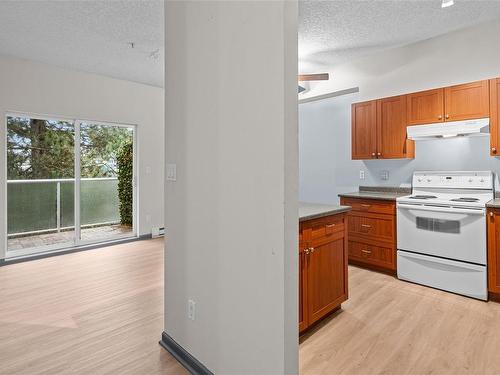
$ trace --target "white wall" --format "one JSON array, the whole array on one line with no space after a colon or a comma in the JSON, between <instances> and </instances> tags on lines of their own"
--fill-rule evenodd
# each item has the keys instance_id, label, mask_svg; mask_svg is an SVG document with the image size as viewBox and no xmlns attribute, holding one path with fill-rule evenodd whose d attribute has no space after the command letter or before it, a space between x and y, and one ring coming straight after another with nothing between
<instances>
[{"instance_id":1,"label":"white wall","mask_svg":"<svg viewBox=\"0 0 500 375\"><path fill-rule=\"evenodd\" d=\"M296 83L297 61L297 3L292 1L258 2L166 2L166 79L166 162L177 164L177 181L166 184L166 222L167 232L165 274L165 332L215 373L221 375L259 374L263 375L296 374L298 370L297 258L297 104ZM196 319L192 321L187 318L187 299L196 300Z\"/></svg>"},{"instance_id":2,"label":"white wall","mask_svg":"<svg viewBox=\"0 0 500 375\"><path fill-rule=\"evenodd\" d=\"M349 87L360 86L360 93L299 105L300 179L300 200L314 202L338 202L337 193L357 190L358 185L384 185L397 186L411 181L411 175L414 170L492 170L500 173L500 158L489 157L489 138L467 138L418 142L416 146L416 156L414 160L383 160L351 161L351 103L488 78L500 77L500 49L490 47L497 44L497 37L500 33L500 20L407 46L374 54L345 65L333 67L331 81L323 85L316 85L314 95ZM384 170L389 171L390 178L386 181L381 180L380 172ZM359 180L359 170L366 171L366 180Z\"/></svg>"},{"instance_id":3,"label":"white wall","mask_svg":"<svg viewBox=\"0 0 500 375\"><path fill-rule=\"evenodd\" d=\"M0 56L0 110L2 125L0 129L0 212L5 213L5 182L6 177L5 162L5 114L9 112L33 113L99 121L133 124L137 124L139 191L138 201L139 213L139 234L151 233L151 226L163 226L163 210L164 100L164 90L160 88L124 81L24 60ZM0 258L4 258L4 230L6 217L0 215ZM146 173L146 167L151 167L151 173Z\"/></svg>"}]
</instances>

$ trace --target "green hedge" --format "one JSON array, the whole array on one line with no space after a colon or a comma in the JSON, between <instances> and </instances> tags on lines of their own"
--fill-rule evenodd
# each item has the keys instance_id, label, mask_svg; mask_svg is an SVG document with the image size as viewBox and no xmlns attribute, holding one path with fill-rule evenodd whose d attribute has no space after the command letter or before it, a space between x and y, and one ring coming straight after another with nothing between
<instances>
[{"instance_id":1,"label":"green hedge","mask_svg":"<svg viewBox=\"0 0 500 375\"><path fill-rule=\"evenodd\" d=\"M117 159L119 171L118 172L118 190L119 202L120 220L122 225L132 225L133 217L133 147L132 143L127 143L121 150Z\"/></svg>"}]
</instances>

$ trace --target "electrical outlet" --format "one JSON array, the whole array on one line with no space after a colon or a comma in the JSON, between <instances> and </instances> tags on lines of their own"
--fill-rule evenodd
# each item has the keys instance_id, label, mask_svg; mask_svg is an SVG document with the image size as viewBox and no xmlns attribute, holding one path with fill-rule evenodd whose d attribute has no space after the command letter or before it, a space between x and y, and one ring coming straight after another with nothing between
<instances>
[{"instance_id":1,"label":"electrical outlet","mask_svg":"<svg viewBox=\"0 0 500 375\"><path fill-rule=\"evenodd\" d=\"M380 172L380 178L383 180L388 180L389 178L389 172L390 171L384 170Z\"/></svg>"},{"instance_id":2,"label":"electrical outlet","mask_svg":"<svg viewBox=\"0 0 500 375\"><path fill-rule=\"evenodd\" d=\"M196 304L194 300L190 299L188 301L188 313L187 311L188 319L189 319L193 321L195 320L195 310Z\"/></svg>"},{"instance_id":3,"label":"electrical outlet","mask_svg":"<svg viewBox=\"0 0 500 375\"><path fill-rule=\"evenodd\" d=\"M364 180L365 178L365 172L364 170L360 170L359 173L359 178L360 180Z\"/></svg>"}]
</instances>

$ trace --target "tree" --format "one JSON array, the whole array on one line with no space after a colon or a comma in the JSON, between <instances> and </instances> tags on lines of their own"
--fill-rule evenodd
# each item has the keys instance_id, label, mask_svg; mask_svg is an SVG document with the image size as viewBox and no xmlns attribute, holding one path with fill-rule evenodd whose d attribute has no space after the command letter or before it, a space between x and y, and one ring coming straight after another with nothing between
<instances>
[{"instance_id":1,"label":"tree","mask_svg":"<svg viewBox=\"0 0 500 375\"><path fill-rule=\"evenodd\" d=\"M71 123L62 121L50 121L17 117L7 117L7 155L8 179L36 179L69 178L74 177L74 128Z\"/></svg>"},{"instance_id":2,"label":"tree","mask_svg":"<svg viewBox=\"0 0 500 375\"><path fill-rule=\"evenodd\" d=\"M73 123L65 121L45 120L22 117L7 117L7 149L8 179L41 179L74 178L75 159L74 154L75 131ZM125 145L132 142L132 133L129 128L81 123L80 137L81 165L81 177L116 177L118 173L117 159L120 151Z\"/></svg>"}]
</instances>

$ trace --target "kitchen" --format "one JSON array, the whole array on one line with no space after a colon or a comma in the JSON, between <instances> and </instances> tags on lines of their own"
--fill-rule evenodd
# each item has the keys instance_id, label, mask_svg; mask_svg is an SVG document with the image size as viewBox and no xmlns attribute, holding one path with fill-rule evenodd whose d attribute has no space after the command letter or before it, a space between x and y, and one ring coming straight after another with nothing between
<instances>
[{"instance_id":1,"label":"kitchen","mask_svg":"<svg viewBox=\"0 0 500 375\"><path fill-rule=\"evenodd\" d=\"M301 332L301 372L325 374L342 364L345 373L407 373L413 365L421 369L413 373L436 372L498 373L498 366L490 360L499 341L490 333L499 327L500 262L498 189L500 124L498 115L500 107L500 71L496 66L500 53L486 46L500 31L500 22L494 21L448 33L426 40L369 54L324 70L330 74L330 81L312 83L305 95L299 97L300 201L309 203L328 204L343 210L338 216L344 217L347 259L346 298L328 314ZM300 257L312 257L311 246L306 245ZM451 350L448 342L458 347Z\"/></svg>"}]
</instances>

